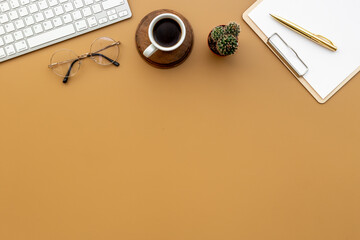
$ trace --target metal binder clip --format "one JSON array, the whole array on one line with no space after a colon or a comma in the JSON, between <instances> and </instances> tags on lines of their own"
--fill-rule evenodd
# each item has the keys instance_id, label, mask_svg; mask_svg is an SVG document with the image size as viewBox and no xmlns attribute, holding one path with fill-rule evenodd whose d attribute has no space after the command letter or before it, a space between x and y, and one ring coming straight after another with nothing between
<instances>
[{"instance_id":1,"label":"metal binder clip","mask_svg":"<svg viewBox=\"0 0 360 240\"><path fill-rule=\"evenodd\" d=\"M291 69L293 73L300 77L304 76L308 71L309 69L305 63L302 60L293 48L288 45L277 33L275 33L267 41L272 50L273 50L282 61L284 63Z\"/></svg>"}]
</instances>

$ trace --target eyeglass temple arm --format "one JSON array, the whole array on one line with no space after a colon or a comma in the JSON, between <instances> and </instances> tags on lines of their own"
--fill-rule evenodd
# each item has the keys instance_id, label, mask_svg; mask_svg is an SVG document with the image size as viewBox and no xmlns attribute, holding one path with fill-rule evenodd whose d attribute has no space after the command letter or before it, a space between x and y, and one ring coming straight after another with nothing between
<instances>
[{"instance_id":1,"label":"eyeglass temple arm","mask_svg":"<svg viewBox=\"0 0 360 240\"><path fill-rule=\"evenodd\" d=\"M104 55L103 54L93 53L94 54L90 54L86 57L95 56L100 56L104 58L110 62L117 67L120 65L117 61L115 61ZM71 64L67 73L63 80L63 83L67 83L70 75L71 73L71 71L75 63L81 59L77 59L75 60L71 63Z\"/></svg>"},{"instance_id":2,"label":"eyeglass temple arm","mask_svg":"<svg viewBox=\"0 0 360 240\"><path fill-rule=\"evenodd\" d=\"M119 42L120 41L116 42L105 47L93 53L97 53L107 49L114 46L122 44Z\"/></svg>"},{"instance_id":3,"label":"eyeglass temple arm","mask_svg":"<svg viewBox=\"0 0 360 240\"><path fill-rule=\"evenodd\" d=\"M68 80L71 73L71 71L75 63L81 59L77 59L75 60L74 60L71 64L67 73L63 80L63 83L67 83Z\"/></svg>"},{"instance_id":4,"label":"eyeglass temple arm","mask_svg":"<svg viewBox=\"0 0 360 240\"><path fill-rule=\"evenodd\" d=\"M96 53L92 53L91 56L99 56L104 58L110 62L117 67L120 65L117 61L113 60L110 58L102 54Z\"/></svg>"}]
</instances>

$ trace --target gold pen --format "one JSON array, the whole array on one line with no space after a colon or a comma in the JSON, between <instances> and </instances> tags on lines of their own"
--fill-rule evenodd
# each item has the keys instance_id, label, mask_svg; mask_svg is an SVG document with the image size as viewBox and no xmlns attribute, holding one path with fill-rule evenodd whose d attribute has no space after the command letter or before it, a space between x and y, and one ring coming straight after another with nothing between
<instances>
[{"instance_id":1,"label":"gold pen","mask_svg":"<svg viewBox=\"0 0 360 240\"><path fill-rule=\"evenodd\" d=\"M270 13L271 16L282 24L294 31L307 38L324 47L332 51L336 51L337 49L337 47L328 39L320 35L317 35L312 33L293 23L281 17L271 14Z\"/></svg>"}]
</instances>

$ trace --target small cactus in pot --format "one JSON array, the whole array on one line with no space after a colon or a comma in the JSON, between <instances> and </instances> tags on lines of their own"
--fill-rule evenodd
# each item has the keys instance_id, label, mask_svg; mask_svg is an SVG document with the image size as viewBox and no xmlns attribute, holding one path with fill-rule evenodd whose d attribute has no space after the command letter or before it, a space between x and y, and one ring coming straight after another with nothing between
<instances>
[{"instance_id":1,"label":"small cactus in pot","mask_svg":"<svg viewBox=\"0 0 360 240\"><path fill-rule=\"evenodd\" d=\"M237 23L233 22L232 22L227 25L221 25L214 28L210 33L208 39L208 44L211 51L220 56L226 56L234 54L238 48L238 38L240 31L240 27Z\"/></svg>"}]
</instances>

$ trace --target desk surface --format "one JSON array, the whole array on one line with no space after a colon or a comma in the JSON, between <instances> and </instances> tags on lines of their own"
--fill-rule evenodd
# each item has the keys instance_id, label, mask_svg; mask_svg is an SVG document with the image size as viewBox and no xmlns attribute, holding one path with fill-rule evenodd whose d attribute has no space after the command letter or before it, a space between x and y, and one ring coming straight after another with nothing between
<instances>
[{"instance_id":1,"label":"desk surface","mask_svg":"<svg viewBox=\"0 0 360 240\"><path fill-rule=\"evenodd\" d=\"M255 0L232 1L197 0L170 1L166 0L146 1L129 0L134 14L132 19L2 64L0 87L0 239L13 240L116 239L137 240L216 239L279 240L360 239L360 197L359 193L360 141L360 75L357 76L325 105L319 105L242 20L241 15ZM191 56L183 65L171 70L154 69L141 59L135 48L134 35L138 23L148 12L161 8L174 9L185 15L193 25L195 36L195 45ZM121 68L105 68L86 61L78 75L65 86L47 67L51 53L61 48L70 48L80 53L87 51L92 40L102 35L121 40ZM206 39L211 28L231 20L237 20L242 26L238 55L226 58L215 57L207 48Z\"/></svg>"}]
</instances>

